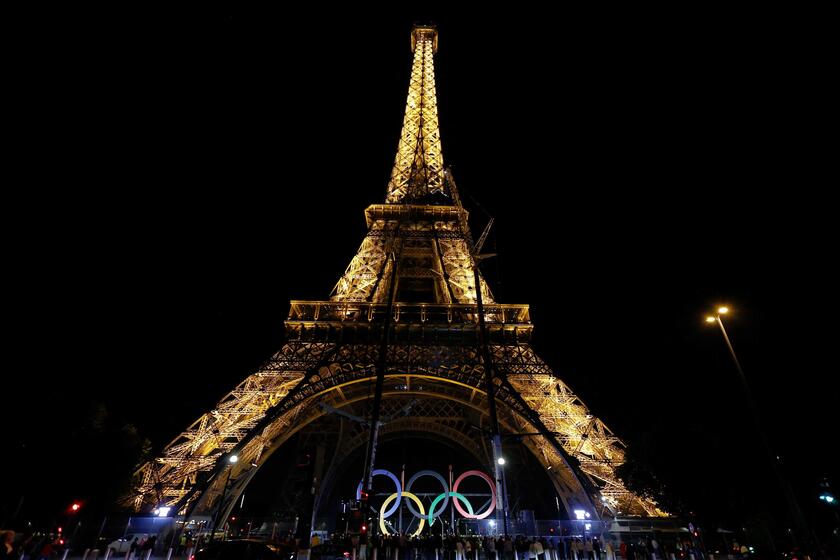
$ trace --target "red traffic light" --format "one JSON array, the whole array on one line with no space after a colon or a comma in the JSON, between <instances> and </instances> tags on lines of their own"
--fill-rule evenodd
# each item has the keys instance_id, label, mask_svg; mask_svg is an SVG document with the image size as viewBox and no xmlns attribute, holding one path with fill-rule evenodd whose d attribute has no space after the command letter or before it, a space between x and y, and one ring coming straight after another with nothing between
<instances>
[{"instance_id":1,"label":"red traffic light","mask_svg":"<svg viewBox=\"0 0 840 560\"><path fill-rule=\"evenodd\" d=\"M361 530L363 533L366 532L367 528L366 525L362 525L361 528Z\"/></svg>"},{"instance_id":2,"label":"red traffic light","mask_svg":"<svg viewBox=\"0 0 840 560\"><path fill-rule=\"evenodd\" d=\"M59 534L62 533L62 527L59 526L57 529L57 531Z\"/></svg>"},{"instance_id":3,"label":"red traffic light","mask_svg":"<svg viewBox=\"0 0 840 560\"><path fill-rule=\"evenodd\" d=\"M70 510L71 509L74 512L78 511L81 507L81 506L78 502L74 502L71 506Z\"/></svg>"}]
</instances>

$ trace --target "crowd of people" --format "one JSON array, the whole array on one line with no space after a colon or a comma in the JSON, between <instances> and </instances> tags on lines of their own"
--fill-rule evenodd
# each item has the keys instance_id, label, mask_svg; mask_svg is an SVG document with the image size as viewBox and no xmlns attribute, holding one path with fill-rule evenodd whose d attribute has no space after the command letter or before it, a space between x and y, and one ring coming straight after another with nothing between
<instances>
[{"instance_id":1,"label":"crowd of people","mask_svg":"<svg viewBox=\"0 0 840 560\"><path fill-rule=\"evenodd\" d=\"M596 536L583 538L577 537L512 537L473 536L469 537L449 536L410 537L403 535L381 537L377 536L355 535L345 541L346 548L354 552L355 560L373 560L376 550L376 560L668 560L672 558L701 560L702 554L688 543L680 543L673 549L666 549L654 537L618 540L611 536L604 538Z\"/></svg>"},{"instance_id":2,"label":"crowd of people","mask_svg":"<svg viewBox=\"0 0 840 560\"><path fill-rule=\"evenodd\" d=\"M653 537L620 540L612 536L572 537L509 537L437 535L410 537L405 535L383 536L362 534L343 538L333 535L332 543L342 543L345 550L352 551L352 560L674 560L702 560L703 554L688 541L678 542L671 548L662 545ZM16 541L14 531L0 532L0 560L50 560L58 556L62 548L57 540L50 536L30 537ZM194 540L192 533L183 533L174 542L174 556L177 557L200 546L202 539ZM130 543L130 558L143 558L148 551L155 550L156 537L152 536L142 541L136 538ZM296 542L289 540L287 548L294 551ZM313 539L313 548L318 548L321 539Z\"/></svg>"},{"instance_id":3,"label":"crowd of people","mask_svg":"<svg viewBox=\"0 0 840 560\"><path fill-rule=\"evenodd\" d=\"M63 540L58 536L50 534L25 534L17 538L14 531L0 531L0 560L51 560L65 549Z\"/></svg>"},{"instance_id":4,"label":"crowd of people","mask_svg":"<svg viewBox=\"0 0 840 560\"><path fill-rule=\"evenodd\" d=\"M0 560L57 560L68 549L62 537L52 534L25 534L17 538L14 531L0 531ZM143 558L148 552L155 550L157 536L153 535L146 538L140 539L136 536L128 545L131 559Z\"/></svg>"}]
</instances>

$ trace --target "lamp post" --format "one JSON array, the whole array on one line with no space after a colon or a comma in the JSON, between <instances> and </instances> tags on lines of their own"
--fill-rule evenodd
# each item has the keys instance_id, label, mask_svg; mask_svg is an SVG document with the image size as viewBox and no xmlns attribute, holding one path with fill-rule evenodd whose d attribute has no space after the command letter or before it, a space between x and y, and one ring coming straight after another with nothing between
<instances>
[{"instance_id":1,"label":"lamp post","mask_svg":"<svg viewBox=\"0 0 840 560\"><path fill-rule=\"evenodd\" d=\"M508 492L506 482L506 475L504 467L506 463L505 457L499 456L497 460L498 469L501 475L501 491L502 495L501 498L502 508L501 508L503 532L504 537L508 537L508 507L507 503L508 497Z\"/></svg>"},{"instance_id":2,"label":"lamp post","mask_svg":"<svg viewBox=\"0 0 840 560\"><path fill-rule=\"evenodd\" d=\"M731 356L735 364L745 393L755 420L757 419L757 413L754 405L746 378L728 335L723 323L721 316L729 313L729 307L722 306L717 308L717 313L713 316L708 316L705 321L708 323L716 322L719 326Z\"/></svg>"},{"instance_id":3,"label":"lamp post","mask_svg":"<svg viewBox=\"0 0 840 560\"><path fill-rule=\"evenodd\" d=\"M213 517L213 521L210 532L209 543L214 540L216 526L227 492L233 467L237 463L239 459L238 455L233 454L228 457L229 466L223 489L223 491L221 496L214 516Z\"/></svg>"},{"instance_id":4,"label":"lamp post","mask_svg":"<svg viewBox=\"0 0 840 560\"><path fill-rule=\"evenodd\" d=\"M797 527L800 540L805 549L810 549L809 531L800 507L792 489L780 469L777 456L772 452L769 442L762 427L757 407L751 393L747 380L724 325L722 317L730 312L729 306L719 306L715 314L706 317L705 321L710 324L717 323L720 329L730 354L736 367L748 407L750 411L754 427L763 446L764 451L771 464L773 472Z\"/></svg>"}]
</instances>

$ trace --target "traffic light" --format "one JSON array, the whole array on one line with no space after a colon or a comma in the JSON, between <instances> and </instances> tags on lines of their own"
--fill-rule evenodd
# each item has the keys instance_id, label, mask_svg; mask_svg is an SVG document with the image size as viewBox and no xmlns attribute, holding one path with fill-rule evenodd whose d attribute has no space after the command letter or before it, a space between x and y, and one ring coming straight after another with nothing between
<instances>
[{"instance_id":1,"label":"traffic light","mask_svg":"<svg viewBox=\"0 0 840 560\"><path fill-rule=\"evenodd\" d=\"M60 535L62 532L62 527L59 526L57 529L57 531Z\"/></svg>"},{"instance_id":2,"label":"traffic light","mask_svg":"<svg viewBox=\"0 0 840 560\"><path fill-rule=\"evenodd\" d=\"M362 533L366 533L367 529L367 527L364 523L361 527L361 531Z\"/></svg>"},{"instance_id":3,"label":"traffic light","mask_svg":"<svg viewBox=\"0 0 840 560\"><path fill-rule=\"evenodd\" d=\"M73 512L77 512L81 508L81 504L77 502L74 502L70 507L71 511Z\"/></svg>"}]
</instances>

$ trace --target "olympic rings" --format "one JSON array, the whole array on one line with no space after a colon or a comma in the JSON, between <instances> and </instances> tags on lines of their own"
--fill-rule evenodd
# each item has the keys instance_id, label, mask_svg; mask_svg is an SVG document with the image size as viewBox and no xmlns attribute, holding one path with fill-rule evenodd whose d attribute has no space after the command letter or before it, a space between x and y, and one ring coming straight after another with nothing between
<instances>
[{"instance_id":1,"label":"olympic rings","mask_svg":"<svg viewBox=\"0 0 840 560\"><path fill-rule=\"evenodd\" d=\"M380 475L384 475L390 478L395 484L397 491L393 496L396 496L396 502L391 509L384 513L384 517L389 517L395 513L399 507L401 502L402 487L400 481L395 475L388 471L383 469L376 469L372 471L372 476ZM361 494L363 481L360 482L357 488L356 497L357 501L361 499ZM385 503L390 502L387 499ZM383 503L383 508L386 506Z\"/></svg>"},{"instance_id":2,"label":"olympic rings","mask_svg":"<svg viewBox=\"0 0 840 560\"><path fill-rule=\"evenodd\" d=\"M385 515L384 511L388 504L396 498L400 498L399 494L395 493L389 496L383 503L379 518L379 524L381 532L385 535L390 535L385 525L385 517L387 517L391 514ZM402 491L401 495L414 501L420 509L421 513L425 514L424 507L422 503L418 497L410 492ZM424 526L425 518L421 517L416 531L410 536L415 537L419 536ZM398 499L397 504L400 503Z\"/></svg>"},{"instance_id":3,"label":"olympic rings","mask_svg":"<svg viewBox=\"0 0 840 560\"><path fill-rule=\"evenodd\" d=\"M433 514L434 508L441 499L445 496L447 501L450 495L451 496L457 499L463 500L470 514L473 514L473 510L471 504L462 494L454 492L447 492L442 494L435 498L430 506L430 510L428 514L428 518L430 527L434 524L434 518L438 516Z\"/></svg>"},{"instance_id":4,"label":"olympic rings","mask_svg":"<svg viewBox=\"0 0 840 560\"><path fill-rule=\"evenodd\" d=\"M433 518L439 516L447 507L449 503L449 499L448 484L444 478L437 472L430 470L424 470L416 473L410 478L405 488L406 492L410 492L413 484L417 479L423 476L430 476L436 479L441 483L444 493L440 495L446 497L443 504L438 512L434 512L434 506L437 502L436 500L430 508L429 514L430 526ZM411 513L421 519L425 516L415 510L410 501L405 504Z\"/></svg>"},{"instance_id":5,"label":"olympic rings","mask_svg":"<svg viewBox=\"0 0 840 560\"><path fill-rule=\"evenodd\" d=\"M477 470L471 470L465 472L458 477L454 483L452 490L452 494L457 493L459 484L467 477L472 475L477 476L485 480L489 485L491 492L491 502L489 508L484 513L477 515L465 512L461 507L457 499L452 503L457 511L464 517L470 519L483 519L489 516L496 507L496 493L495 482L486 474Z\"/></svg>"},{"instance_id":6,"label":"olympic rings","mask_svg":"<svg viewBox=\"0 0 840 560\"><path fill-rule=\"evenodd\" d=\"M440 516L448 506L450 497L454 498L453 503L454 507L464 518L480 520L486 518L495 510L497 505L496 486L494 480L483 472L476 470L466 471L456 479L450 491L447 483L443 476L434 471L428 470L421 471L412 476L403 490L400 480L392 473L383 469L377 469L372 471L372 476L383 475L391 479L395 485L397 492L389 496L382 504L379 516L379 524L383 534L388 535L384 520L395 513L401 505L402 496L408 498L406 505L411 513L420 520L417 530L412 536L419 536L428 517L429 527L433 525L435 518ZM458 492L458 488L461 482L469 476L477 476L485 481L489 486L491 493L490 505L486 511L480 514L475 514L472 505L464 495ZM410 491L414 482L422 476L431 476L440 482L444 491L433 500L427 514L421 500ZM363 481L359 482L356 494L356 500L361 499ZM412 507L411 500L419 507L419 512ZM459 501L463 502L468 511L464 511ZM443 504L438 510L437 505L443 500ZM396 502L388 509L392 501Z\"/></svg>"}]
</instances>

